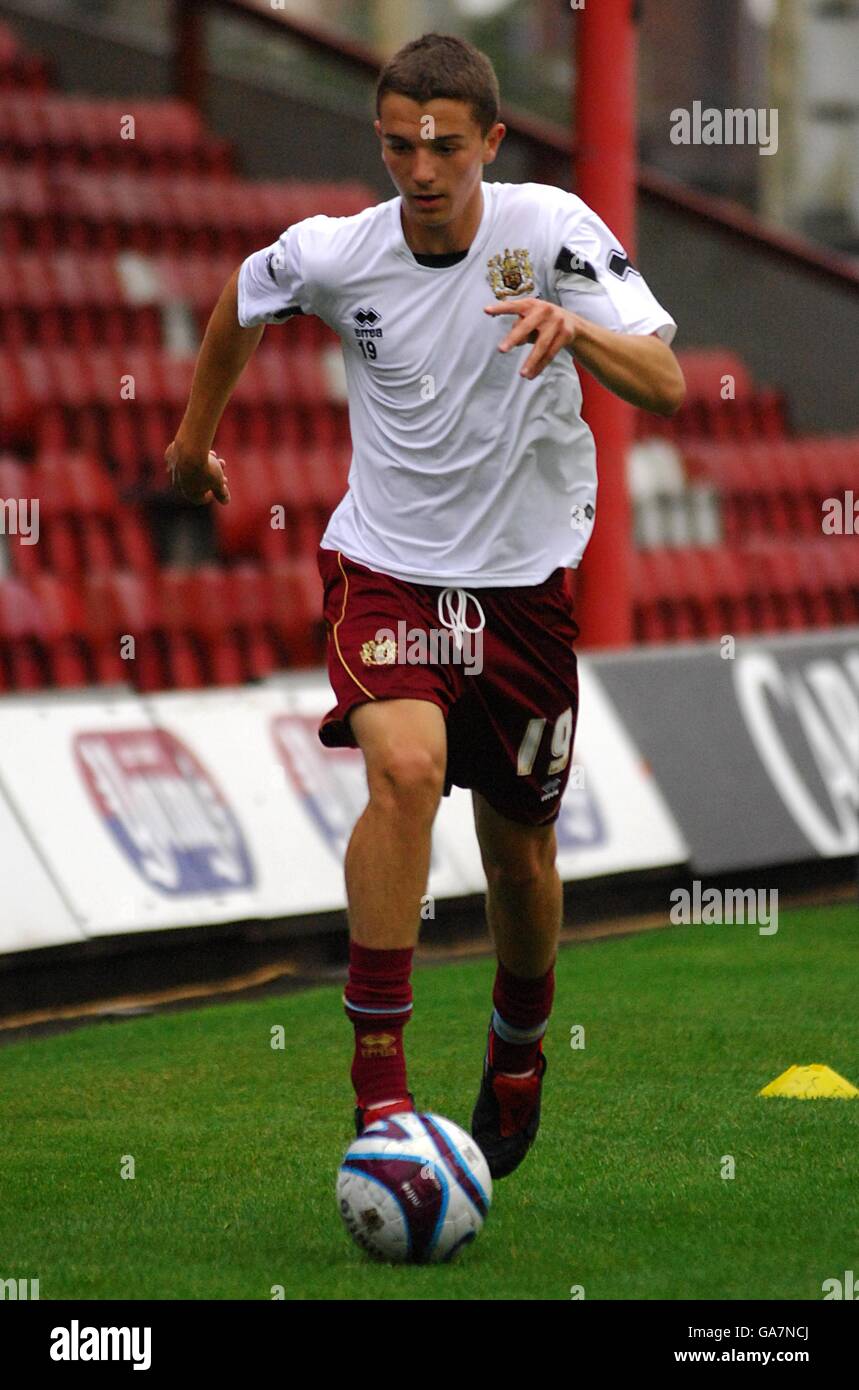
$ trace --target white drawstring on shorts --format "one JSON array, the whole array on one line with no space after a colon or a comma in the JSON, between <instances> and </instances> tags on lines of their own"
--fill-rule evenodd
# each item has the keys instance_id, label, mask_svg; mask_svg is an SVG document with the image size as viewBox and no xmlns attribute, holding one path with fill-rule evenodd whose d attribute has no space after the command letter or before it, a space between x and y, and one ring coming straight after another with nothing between
<instances>
[{"instance_id":1,"label":"white drawstring on shorts","mask_svg":"<svg viewBox=\"0 0 859 1390\"><path fill-rule=\"evenodd\" d=\"M485 625L485 615L478 599L470 592L462 588L448 587L439 594L437 604L439 620L442 625L452 630L458 649L461 650L463 645L463 633L476 633L482 631ZM469 599L475 605L480 616L477 627L470 627L467 622L467 607Z\"/></svg>"}]
</instances>

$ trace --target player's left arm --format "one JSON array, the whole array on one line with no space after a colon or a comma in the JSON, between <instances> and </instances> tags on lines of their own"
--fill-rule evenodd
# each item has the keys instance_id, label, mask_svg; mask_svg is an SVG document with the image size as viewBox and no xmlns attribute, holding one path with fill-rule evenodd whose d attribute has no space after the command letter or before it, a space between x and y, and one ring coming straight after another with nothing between
<instances>
[{"instance_id":1,"label":"player's left arm","mask_svg":"<svg viewBox=\"0 0 859 1390\"><path fill-rule=\"evenodd\" d=\"M627 402L658 414L672 415L679 409L685 397L685 383L682 371L673 350L654 333L635 334L620 332L599 325L568 309L543 299L524 298L486 306L487 315L516 314L518 319L498 347L503 353L529 341L535 345L519 374L529 379L538 376L560 351L566 349L605 386Z\"/></svg>"}]
</instances>

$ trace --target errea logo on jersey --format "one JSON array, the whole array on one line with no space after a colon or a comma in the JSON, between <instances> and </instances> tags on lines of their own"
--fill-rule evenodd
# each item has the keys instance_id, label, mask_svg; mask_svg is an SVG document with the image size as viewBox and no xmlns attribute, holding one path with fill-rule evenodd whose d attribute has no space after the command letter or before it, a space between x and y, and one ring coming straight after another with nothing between
<instances>
[{"instance_id":1,"label":"errea logo on jersey","mask_svg":"<svg viewBox=\"0 0 859 1390\"><path fill-rule=\"evenodd\" d=\"M357 339L368 338L382 338L383 330L375 326L381 321L382 316L372 306L366 309L362 307L356 310L352 315L355 326L355 331Z\"/></svg>"}]
</instances>

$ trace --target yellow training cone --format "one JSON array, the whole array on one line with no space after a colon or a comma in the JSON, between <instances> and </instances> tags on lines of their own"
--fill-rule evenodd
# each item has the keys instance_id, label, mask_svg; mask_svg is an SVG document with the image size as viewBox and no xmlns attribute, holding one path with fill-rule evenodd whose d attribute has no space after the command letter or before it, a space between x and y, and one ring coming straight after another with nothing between
<instances>
[{"instance_id":1,"label":"yellow training cone","mask_svg":"<svg viewBox=\"0 0 859 1390\"><path fill-rule=\"evenodd\" d=\"M806 1066L793 1065L759 1092L760 1096L778 1096L802 1099L829 1098L853 1098L859 1096L859 1090L829 1067L820 1063Z\"/></svg>"}]
</instances>

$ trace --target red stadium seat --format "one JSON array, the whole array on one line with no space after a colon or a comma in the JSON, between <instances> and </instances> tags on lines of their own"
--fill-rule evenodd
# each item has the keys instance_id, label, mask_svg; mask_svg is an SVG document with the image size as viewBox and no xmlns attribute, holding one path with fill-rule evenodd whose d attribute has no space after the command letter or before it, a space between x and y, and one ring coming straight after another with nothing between
<instances>
[{"instance_id":1,"label":"red stadium seat","mask_svg":"<svg viewBox=\"0 0 859 1390\"><path fill-rule=\"evenodd\" d=\"M86 641L86 618L82 595L78 589L64 582L55 574L41 573L32 580L31 587L41 602L46 624L45 642L47 646L52 682L60 687L76 687L88 685L92 678L87 657Z\"/></svg>"},{"instance_id":2,"label":"red stadium seat","mask_svg":"<svg viewBox=\"0 0 859 1390\"><path fill-rule=\"evenodd\" d=\"M119 559L114 542L115 534L110 524L98 518L84 518L80 525L81 549L84 570L90 574L112 570L117 567Z\"/></svg>"},{"instance_id":3,"label":"red stadium seat","mask_svg":"<svg viewBox=\"0 0 859 1390\"><path fill-rule=\"evenodd\" d=\"M855 537L843 536L822 536L810 542L803 548L807 556L807 566L817 578L818 590L825 603L830 625L842 625L856 622L858 616L852 590L852 567L848 558L851 548L857 544Z\"/></svg>"},{"instance_id":4,"label":"red stadium seat","mask_svg":"<svg viewBox=\"0 0 859 1390\"><path fill-rule=\"evenodd\" d=\"M230 602L228 572L215 565L206 565L195 569L165 568L158 576L165 630L173 643L178 640L196 648L204 656L208 680L218 685L239 683L243 679L240 647L236 633L237 621Z\"/></svg>"},{"instance_id":5,"label":"red stadium seat","mask_svg":"<svg viewBox=\"0 0 859 1390\"><path fill-rule=\"evenodd\" d=\"M32 493L30 478L30 471L14 456L6 454L0 454L0 498L6 499L30 497Z\"/></svg>"},{"instance_id":6,"label":"red stadium seat","mask_svg":"<svg viewBox=\"0 0 859 1390\"><path fill-rule=\"evenodd\" d=\"M796 544L790 541L783 542L761 541L756 546L753 542L748 545L748 552L754 555L759 565L760 585L772 606L775 629L780 630L798 630L808 626L808 608L805 600L802 568Z\"/></svg>"},{"instance_id":7,"label":"red stadium seat","mask_svg":"<svg viewBox=\"0 0 859 1390\"><path fill-rule=\"evenodd\" d=\"M63 450L42 450L32 474L33 494L39 496L41 510L45 516L66 515L112 518L118 509L119 503L115 488L106 470L93 456L81 451Z\"/></svg>"},{"instance_id":8,"label":"red stadium seat","mask_svg":"<svg viewBox=\"0 0 859 1390\"><path fill-rule=\"evenodd\" d=\"M73 582L78 582L83 572L83 558L78 530L73 520L62 516L55 516L46 521L44 528L44 544L48 570Z\"/></svg>"},{"instance_id":9,"label":"red stadium seat","mask_svg":"<svg viewBox=\"0 0 859 1390\"><path fill-rule=\"evenodd\" d=\"M699 552L699 562L704 572L714 602L718 630L723 634L748 634L754 630L754 622L744 567L738 561L737 552L725 547L702 548Z\"/></svg>"},{"instance_id":10,"label":"red stadium seat","mask_svg":"<svg viewBox=\"0 0 859 1390\"><path fill-rule=\"evenodd\" d=\"M47 632L47 625L43 609L36 595L19 580L0 580L0 666L4 667L10 687L16 690L29 690L41 688L49 681L44 645Z\"/></svg>"},{"instance_id":11,"label":"red stadium seat","mask_svg":"<svg viewBox=\"0 0 859 1390\"><path fill-rule=\"evenodd\" d=\"M88 630L93 646L97 677L103 683L126 682L143 691L157 690L167 684L158 639L159 618L158 595L154 585L144 577L125 571L106 571L84 577L83 588Z\"/></svg>"},{"instance_id":12,"label":"red stadium seat","mask_svg":"<svg viewBox=\"0 0 859 1390\"><path fill-rule=\"evenodd\" d=\"M231 607L236 616L243 653L245 678L252 680L262 679L272 674L281 665L273 633L273 607L270 575L256 565L246 563L235 566L229 573L229 587Z\"/></svg>"},{"instance_id":13,"label":"red stadium seat","mask_svg":"<svg viewBox=\"0 0 859 1390\"><path fill-rule=\"evenodd\" d=\"M639 604L641 633L645 640L673 641L678 640L691 640L702 635L702 627L690 597L690 579L684 572L684 553L666 548L637 552L633 570L634 593Z\"/></svg>"},{"instance_id":14,"label":"red stadium seat","mask_svg":"<svg viewBox=\"0 0 859 1390\"><path fill-rule=\"evenodd\" d=\"M147 575L154 574L157 567L157 561L150 533L141 515L135 509L127 508L120 513L116 519L115 537L123 567Z\"/></svg>"},{"instance_id":15,"label":"red stadium seat","mask_svg":"<svg viewBox=\"0 0 859 1390\"><path fill-rule=\"evenodd\" d=\"M318 569L314 561L302 558L279 563L269 571L273 626L278 637L284 645L290 664L298 666L317 664L325 658L325 632L322 614L322 587Z\"/></svg>"}]
</instances>

